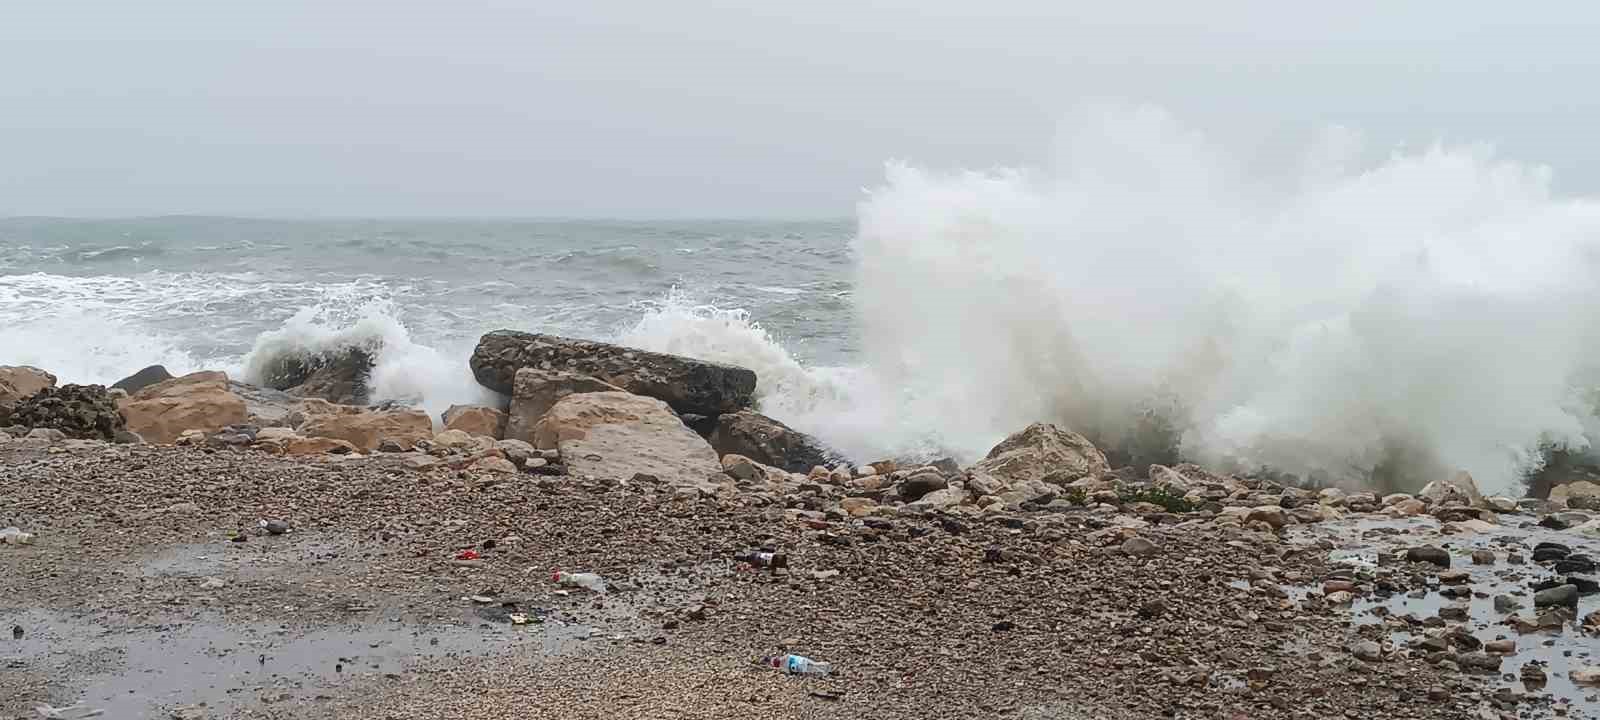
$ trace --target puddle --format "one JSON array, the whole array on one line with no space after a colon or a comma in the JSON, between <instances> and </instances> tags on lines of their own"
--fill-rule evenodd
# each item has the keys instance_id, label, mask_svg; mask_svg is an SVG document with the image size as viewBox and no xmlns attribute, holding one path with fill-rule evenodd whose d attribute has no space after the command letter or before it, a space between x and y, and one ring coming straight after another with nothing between
<instances>
[{"instance_id":1,"label":"puddle","mask_svg":"<svg viewBox=\"0 0 1600 720\"><path fill-rule=\"evenodd\" d=\"M309 627L227 623L220 617L127 627L108 627L47 611L0 614L0 627L23 626L27 634L19 641L6 640L0 647L5 666L62 678L79 678L68 697L54 696L56 706L79 702L104 711L106 718L170 718L172 706L204 704L216 714L261 703L317 702L348 681L378 678L403 680L419 660L490 655L514 651L546 656L572 650L592 633L589 627L550 621L540 625L503 625L472 616L460 624L420 628L393 621Z\"/></svg>"},{"instance_id":2,"label":"puddle","mask_svg":"<svg viewBox=\"0 0 1600 720\"><path fill-rule=\"evenodd\" d=\"M1600 664L1600 638L1584 635L1578 627L1583 617L1600 609L1600 594L1580 597L1577 615L1560 630L1522 633L1503 622L1512 615L1535 618L1532 585L1557 576L1550 567L1532 562L1532 548L1540 542L1555 542L1592 557L1600 557L1600 542L1582 535L1539 528L1529 516L1501 516L1502 525L1486 532L1441 534L1439 523L1431 518L1343 521L1295 528L1291 540L1306 545L1329 539L1336 545L1329 557L1344 570L1394 579L1409 587L1405 593L1359 595L1348 608L1353 626L1383 624L1390 632L1385 636L1401 647L1433 628L1407 621L1406 616L1425 622L1449 607L1454 618L1439 627L1465 627L1479 642L1510 639L1516 642L1516 652L1502 657L1499 673L1487 675L1493 685L1549 699L1567 700L1576 717L1600 717L1600 688L1576 685L1568 678L1573 669ZM1424 544L1440 547L1450 552L1451 570L1467 572L1467 582L1452 586L1437 583L1435 569L1404 563L1378 562L1377 549L1386 554ZM1547 677L1545 685L1528 686L1520 680L1523 666L1537 662ZM1470 556L1474 550L1490 550L1496 555L1493 564L1474 564ZM1495 596L1511 597L1521 607L1506 613L1496 609ZM1294 597L1321 592L1318 585L1283 588ZM1507 553L1519 553L1524 559L1524 564L1509 564ZM1448 597L1444 592L1462 592L1466 597Z\"/></svg>"}]
</instances>

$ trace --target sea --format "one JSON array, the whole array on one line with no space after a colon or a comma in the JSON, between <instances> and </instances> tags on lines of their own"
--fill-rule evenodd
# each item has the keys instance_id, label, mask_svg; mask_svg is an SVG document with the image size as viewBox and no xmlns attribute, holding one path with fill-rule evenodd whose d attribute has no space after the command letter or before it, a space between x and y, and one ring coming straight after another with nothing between
<instances>
[{"instance_id":1,"label":"sea","mask_svg":"<svg viewBox=\"0 0 1600 720\"><path fill-rule=\"evenodd\" d=\"M741 365L756 370L758 408L859 461L914 455L977 460L1006 435L1039 420L1073 428L1106 448L1152 448L1228 471L1270 469L1358 487L1379 471L1424 481L1466 469L1485 490L1510 492L1553 449L1589 454L1600 425L1600 198L1565 191L1547 167L1498 156L1491 147L1432 145L1374 151L1339 132L1270 167L1155 108L1085 114L1064 129L1053 150L1028 167L954 170L890 163L881 180L838 220L266 219L186 216L114 219L0 218L0 364L39 365L71 383L110 383L153 363L177 373L213 368L250 383L273 357L359 345L377 352L371 394L441 412L451 404L496 401L474 382L466 362L480 334L504 328L595 339Z\"/></svg>"}]
</instances>

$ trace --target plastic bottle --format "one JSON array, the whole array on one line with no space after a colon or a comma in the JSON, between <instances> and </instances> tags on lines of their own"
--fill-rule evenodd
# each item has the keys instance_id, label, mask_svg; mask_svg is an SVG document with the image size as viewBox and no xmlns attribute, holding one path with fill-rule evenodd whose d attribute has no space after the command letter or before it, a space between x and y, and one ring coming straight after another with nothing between
<instances>
[{"instance_id":1,"label":"plastic bottle","mask_svg":"<svg viewBox=\"0 0 1600 720\"><path fill-rule=\"evenodd\" d=\"M604 594L607 590L605 582L599 575L592 573L571 573L557 570L552 573L552 580L559 585L566 587L580 587L598 593Z\"/></svg>"},{"instance_id":2,"label":"plastic bottle","mask_svg":"<svg viewBox=\"0 0 1600 720\"><path fill-rule=\"evenodd\" d=\"M787 655L768 657L763 663L790 674L819 675L826 675L831 673L832 667L830 663L820 662L795 654L785 654Z\"/></svg>"},{"instance_id":3,"label":"plastic bottle","mask_svg":"<svg viewBox=\"0 0 1600 720\"><path fill-rule=\"evenodd\" d=\"M0 530L0 544L23 545L27 545L32 544L35 535L23 531L19 528L15 527L7 527Z\"/></svg>"},{"instance_id":4,"label":"plastic bottle","mask_svg":"<svg viewBox=\"0 0 1600 720\"><path fill-rule=\"evenodd\" d=\"M761 567L770 568L775 571L781 569L787 569L788 565L787 556L781 553L757 551L735 555L735 561L749 564L755 567Z\"/></svg>"}]
</instances>

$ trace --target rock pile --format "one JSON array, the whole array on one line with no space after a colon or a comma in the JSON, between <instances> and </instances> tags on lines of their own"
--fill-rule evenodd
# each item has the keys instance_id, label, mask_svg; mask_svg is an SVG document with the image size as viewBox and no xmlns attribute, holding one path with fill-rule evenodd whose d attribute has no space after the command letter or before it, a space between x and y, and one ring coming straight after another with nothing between
<instances>
[{"instance_id":1,"label":"rock pile","mask_svg":"<svg viewBox=\"0 0 1600 720\"><path fill-rule=\"evenodd\" d=\"M47 429L57 430L67 438L112 441L121 439L125 424L115 402L104 386L67 384L59 387L45 387L17 403L11 413L11 422L34 430Z\"/></svg>"},{"instance_id":2,"label":"rock pile","mask_svg":"<svg viewBox=\"0 0 1600 720\"><path fill-rule=\"evenodd\" d=\"M46 388L55 387L57 380L55 376L41 369L29 366L0 366L0 426L10 425L12 412L17 403Z\"/></svg>"}]
</instances>

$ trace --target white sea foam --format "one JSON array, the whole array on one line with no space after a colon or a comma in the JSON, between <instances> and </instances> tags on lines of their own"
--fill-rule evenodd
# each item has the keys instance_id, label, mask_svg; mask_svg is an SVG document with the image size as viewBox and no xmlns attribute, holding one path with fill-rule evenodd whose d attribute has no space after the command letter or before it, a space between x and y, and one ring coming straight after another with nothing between
<instances>
[{"instance_id":1,"label":"white sea foam","mask_svg":"<svg viewBox=\"0 0 1600 720\"><path fill-rule=\"evenodd\" d=\"M856 300L868 365L877 376L902 378L915 407L908 420L931 416L947 438L965 438L969 454L1031 420L1055 420L1112 440L1131 430L1131 409L1160 396L1179 401L1185 454L1211 461L1360 478L1395 444L1421 447L1444 464L1466 468L1488 487L1506 488L1544 442L1584 448L1592 413L1573 392L1592 385L1600 286L1592 282L1600 239L1600 204L1554 194L1547 170L1498 160L1487 149L1435 147L1365 165L1347 133L1308 152L1299 172L1277 176L1254 175L1236 155L1151 108L1095 108L1070 122L1051 162L1040 169L939 173L897 164L861 207Z\"/></svg>"}]
</instances>

